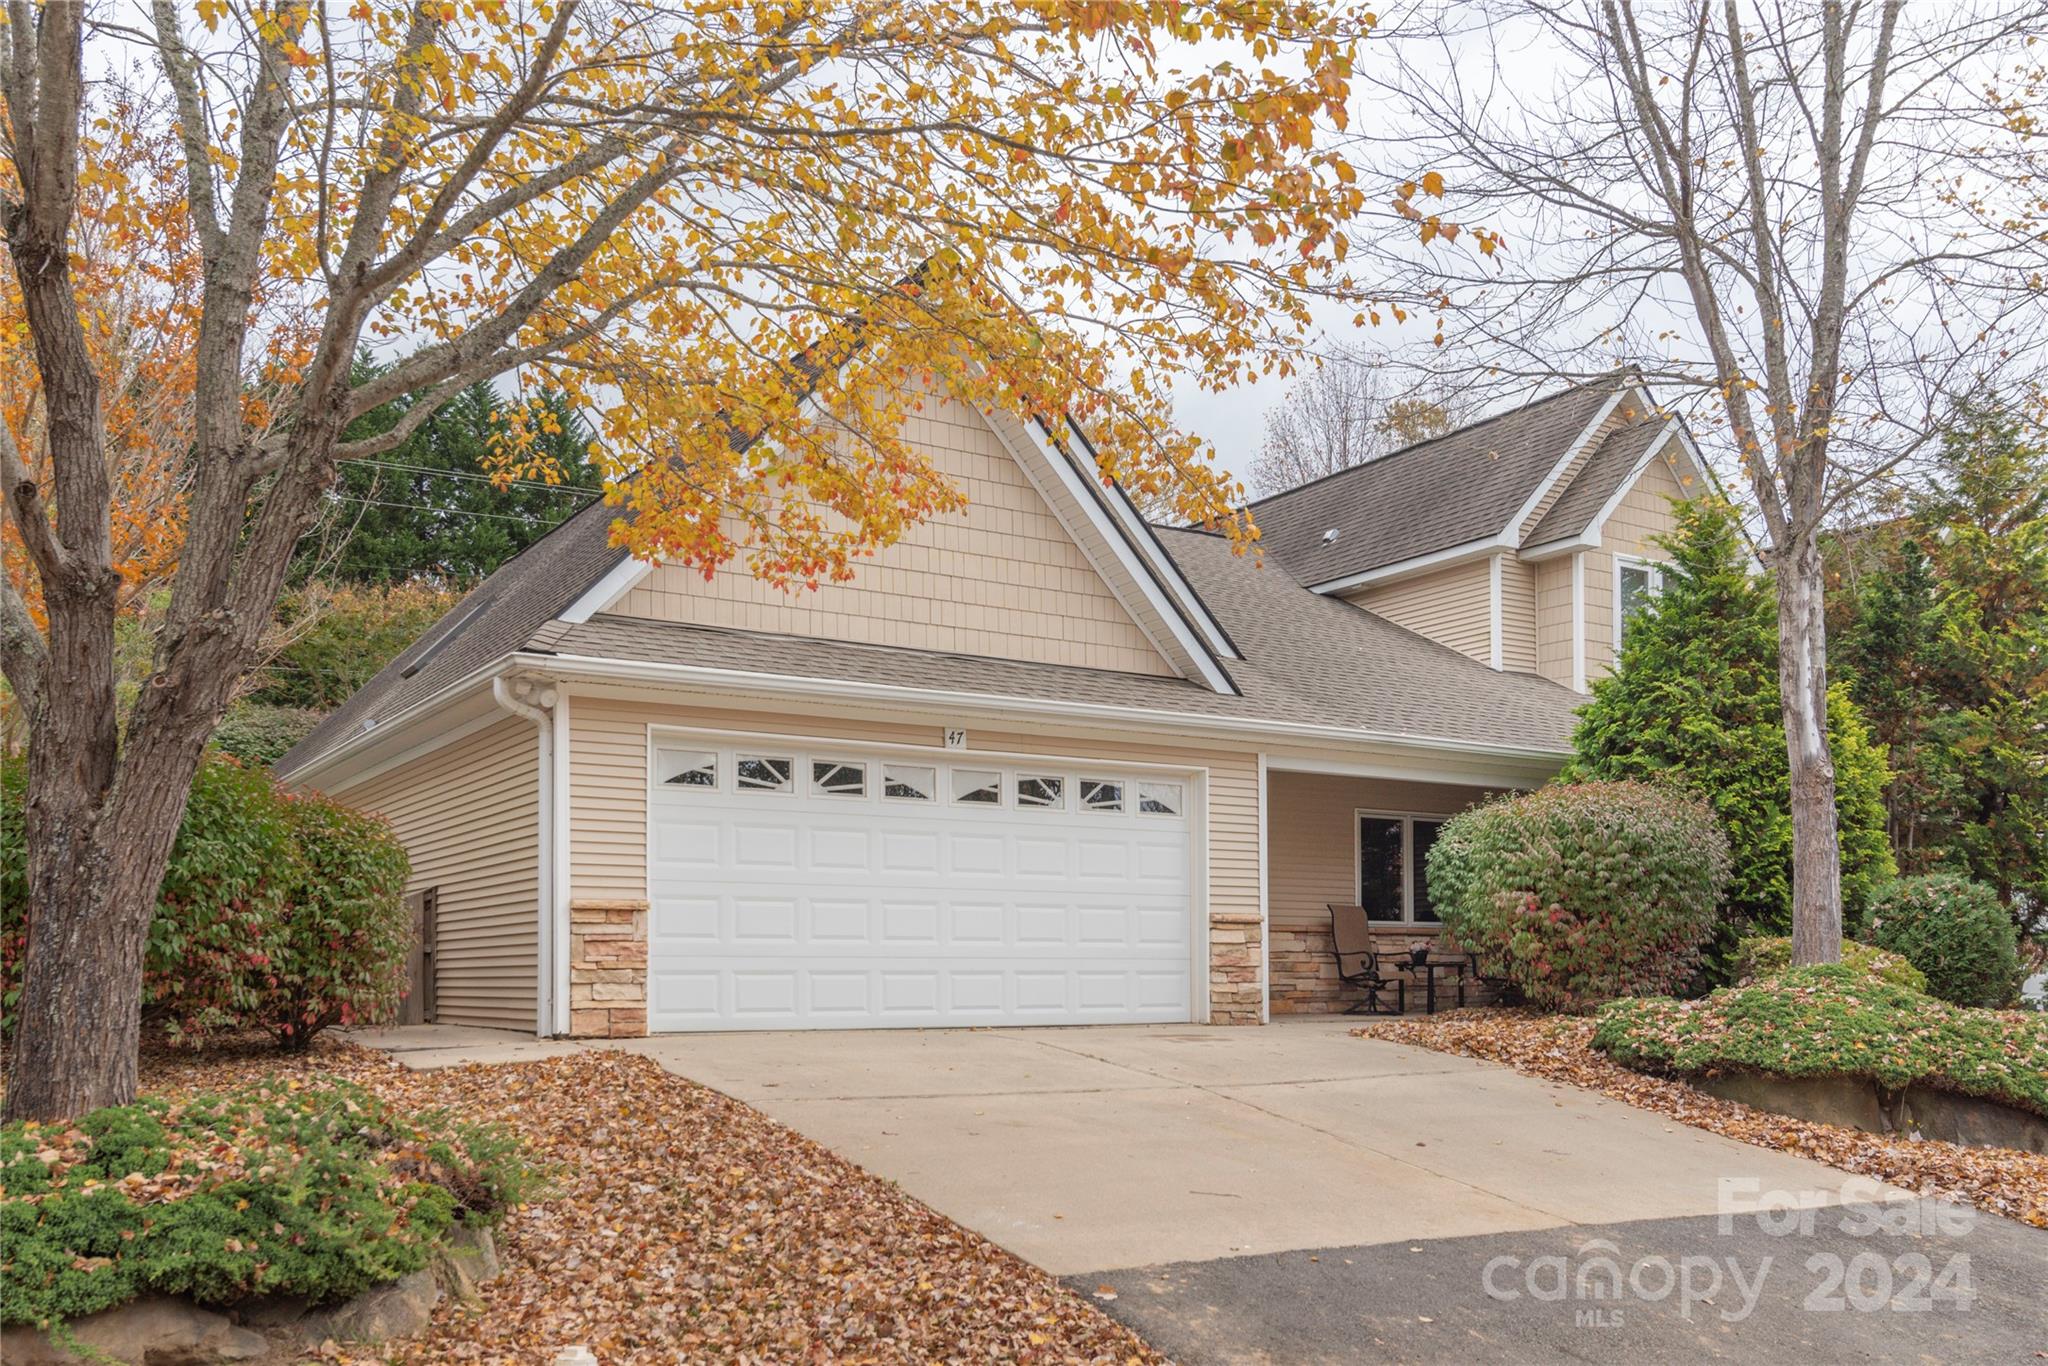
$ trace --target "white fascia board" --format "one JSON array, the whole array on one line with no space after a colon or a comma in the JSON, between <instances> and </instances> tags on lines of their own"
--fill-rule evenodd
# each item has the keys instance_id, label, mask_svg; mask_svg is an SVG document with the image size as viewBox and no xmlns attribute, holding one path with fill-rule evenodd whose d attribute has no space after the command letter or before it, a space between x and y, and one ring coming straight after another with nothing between
<instances>
[{"instance_id":1,"label":"white fascia board","mask_svg":"<svg viewBox=\"0 0 2048 1366\"><path fill-rule=\"evenodd\" d=\"M1519 539L1520 529L1547 495L1573 466L1581 454L1627 395L1638 391L1637 386L1631 384L1620 387L1600 409L1579 436L1571 443L1546 477L1540 481L1529 497L1508 523L1503 534L1511 543ZM1644 405L1648 407L1648 397L1644 395Z\"/></svg>"},{"instance_id":2,"label":"white fascia board","mask_svg":"<svg viewBox=\"0 0 2048 1366\"><path fill-rule=\"evenodd\" d=\"M1513 548L1512 540L1504 535L1495 535L1450 547L1424 555L1310 585L1310 591L1327 595L1415 576L1429 571L1485 558L1502 550Z\"/></svg>"},{"instance_id":3,"label":"white fascia board","mask_svg":"<svg viewBox=\"0 0 2048 1366\"><path fill-rule=\"evenodd\" d=\"M1132 618L1163 656L1172 660L1177 652L1193 665L1205 685L1216 692L1234 696L1237 690L1221 669L1205 643L1194 634L1158 577L1122 536L1094 492L1081 484L1079 470L1054 447L1046 431L1034 418L1017 419L1033 448L1028 452L1018 450L1001 422L985 408L975 404L993 435L1009 452L1027 478L1033 476L1033 465L1050 472L1081 510L1096 538L1105 546L1145 598L1149 613L1131 612ZM1171 636L1178 650L1167 651L1142 617L1155 616ZM1114 595L1116 586L1105 581Z\"/></svg>"},{"instance_id":4,"label":"white fascia board","mask_svg":"<svg viewBox=\"0 0 2048 1366\"><path fill-rule=\"evenodd\" d=\"M1081 702L728 669L713 667L561 654L514 655L510 661L518 669L564 679L635 681L826 698L905 703L926 707L993 710L1009 714L1154 727L1171 734L1208 733L1229 736L1250 735L1375 745L1406 750L1434 751L1555 765L1570 757L1567 744L1554 749L1493 744L1413 734Z\"/></svg>"},{"instance_id":5,"label":"white fascia board","mask_svg":"<svg viewBox=\"0 0 2048 1366\"><path fill-rule=\"evenodd\" d=\"M1603 528L1650 465L1674 434L1680 438L1680 450L1684 449L1686 439L1681 424L1674 418L1654 437L1623 479L1581 533L1526 549L1522 553L1522 558L1533 561L1549 558L1570 551L1601 548ZM1693 456L1688 453L1687 460L1698 468Z\"/></svg>"},{"instance_id":6,"label":"white fascia board","mask_svg":"<svg viewBox=\"0 0 2048 1366\"><path fill-rule=\"evenodd\" d=\"M371 730L358 729L344 742L280 776L280 780L291 786L307 785L314 775L331 769L346 759L424 719L517 667L514 656L508 655L445 686L425 698L378 722ZM434 736L399 753L409 759L447 742L445 736ZM353 785L362 775L350 774L341 785ZM378 771L389 766L389 759L378 765Z\"/></svg>"},{"instance_id":7,"label":"white fascia board","mask_svg":"<svg viewBox=\"0 0 2048 1366\"><path fill-rule=\"evenodd\" d=\"M557 620L572 624L581 624L613 604L653 572L655 564L628 553L622 561L581 595Z\"/></svg>"},{"instance_id":8,"label":"white fascia board","mask_svg":"<svg viewBox=\"0 0 2048 1366\"><path fill-rule=\"evenodd\" d=\"M1115 496L1102 499L1110 503L1115 516L1149 551L1147 558L1154 562L1156 575L1169 581L1167 585L1216 653L1227 658L1242 658L1239 652L1160 542L1152 528L1137 511L1121 488L1116 487ZM1069 416L1066 425L1071 436L1083 449L1092 450L1094 446Z\"/></svg>"}]
</instances>

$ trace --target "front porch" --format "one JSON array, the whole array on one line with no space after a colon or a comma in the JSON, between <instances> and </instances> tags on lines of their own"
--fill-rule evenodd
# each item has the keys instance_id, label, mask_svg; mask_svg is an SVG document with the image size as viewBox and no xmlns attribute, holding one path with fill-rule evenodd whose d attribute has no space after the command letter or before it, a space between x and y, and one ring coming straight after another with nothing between
<instances>
[{"instance_id":1,"label":"front porch","mask_svg":"<svg viewBox=\"0 0 2048 1366\"><path fill-rule=\"evenodd\" d=\"M1362 992L1339 981L1327 905L1363 903L1372 917L1371 932L1383 975L1407 982L1406 1007L1411 1014L1426 1009L1425 974L1407 967L1408 949L1417 942L1429 943L1440 958L1456 951L1430 913L1422 858L1442 821L1497 791L1489 787L1274 769L1268 772L1268 998L1271 1017L1340 1013L1359 1003ZM1457 1004L1455 981L1446 974L1437 981L1438 1009ZM1474 979L1465 983L1465 1004L1482 1004L1491 993Z\"/></svg>"}]
</instances>

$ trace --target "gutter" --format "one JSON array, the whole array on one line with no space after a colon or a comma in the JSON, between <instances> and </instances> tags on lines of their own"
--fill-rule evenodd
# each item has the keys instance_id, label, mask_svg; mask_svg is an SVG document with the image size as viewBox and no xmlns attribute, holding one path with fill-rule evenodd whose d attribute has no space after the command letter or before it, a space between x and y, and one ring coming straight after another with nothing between
<instances>
[{"instance_id":1,"label":"gutter","mask_svg":"<svg viewBox=\"0 0 2048 1366\"><path fill-rule=\"evenodd\" d=\"M1569 747L1545 748L1491 744L1403 733L1080 702L745 671L697 665L669 664L567 654L522 654L513 657L528 667L597 679L679 683L870 700L999 709L1031 715L1131 724L1135 719L1175 731L1370 744L1555 765L1570 756Z\"/></svg>"},{"instance_id":2,"label":"gutter","mask_svg":"<svg viewBox=\"0 0 2048 1366\"><path fill-rule=\"evenodd\" d=\"M538 888L536 1033L542 1038L568 1033L568 818L567 785L569 749L567 738L568 702L554 687L532 680L510 681L501 675L491 679L491 697L498 707L511 714L537 723L538 812L541 829L538 856Z\"/></svg>"}]
</instances>

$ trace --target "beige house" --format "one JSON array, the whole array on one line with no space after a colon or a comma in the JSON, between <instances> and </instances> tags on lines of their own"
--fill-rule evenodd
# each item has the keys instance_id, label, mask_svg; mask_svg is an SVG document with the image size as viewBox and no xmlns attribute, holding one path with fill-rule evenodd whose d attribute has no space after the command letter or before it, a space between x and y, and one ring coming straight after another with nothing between
<instances>
[{"instance_id":1,"label":"beige house","mask_svg":"<svg viewBox=\"0 0 2048 1366\"><path fill-rule=\"evenodd\" d=\"M609 509L590 507L496 573L279 763L280 775L390 817L432 907L431 1005L438 1020L585 1036L694 1030L1164 1021L1243 1023L1345 1003L1332 969L1326 902L1363 902L1381 934L1402 942L1436 933L1421 861L1442 820L1489 792L1538 785L1560 766L1583 690L1609 666L1630 602L1658 586L1656 536L1705 477L1687 435L1620 377L1570 390L1255 504L1264 556L1236 556L1220 537L1150 525L1094 474L1085 438L951 399L926 405L911 433L969 493L968 511L921 526L845 584L791 597L743 575L647 565L608 547Z\"/></svg>"}]
</instances>

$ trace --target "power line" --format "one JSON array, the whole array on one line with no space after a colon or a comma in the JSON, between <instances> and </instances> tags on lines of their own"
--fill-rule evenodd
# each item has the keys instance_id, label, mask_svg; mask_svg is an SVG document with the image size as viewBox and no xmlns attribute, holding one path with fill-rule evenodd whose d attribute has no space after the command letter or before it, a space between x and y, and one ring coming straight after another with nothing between
<instances>
[{"instance_id":1,"label":"power line","mask_svg":"<svg viewBox=\"0 0 2048 1366\"><path fill-rule=\"evenodd\" d=\"M495 513L473 510L437 507L431 504L374 499L330 492L329 497L336 501L401 510L430 512L446 517L467 517L506 521L527 525L559 525L561 521L538 515Z\"/></svg>"},{"instance_id":2,"label":"power line","mask_svg":"<svg viewBox=\"0 0 2048 1366\"><path fill-rule=\"evenodd\" d=\"M435 477L459 479L491 483L495 488L500 482L492 476L473 472L433 468L399 462L386 461L368 457L344 458L337 463L366 465L380 468L420 473ZM547 492L568 494L586 499L600 496L599 491L566 484L551 484L544 481L521 479L510 479L501 487L523 487Z\"/></svg>"}]
</instances>

